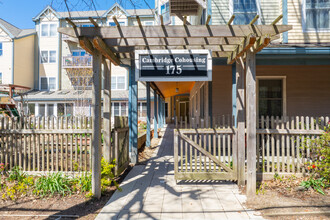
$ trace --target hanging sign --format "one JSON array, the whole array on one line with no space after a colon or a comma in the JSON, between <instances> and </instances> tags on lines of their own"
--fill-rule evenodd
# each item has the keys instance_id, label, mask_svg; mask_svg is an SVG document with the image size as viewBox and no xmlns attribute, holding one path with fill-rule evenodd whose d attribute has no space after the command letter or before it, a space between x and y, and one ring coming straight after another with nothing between
<instances>
[{"instance_id":1,"label":"hanging sign","mask_svg":"<svg viewBox=\"0 0 330 220\"><path fill-rule=\"evenodd\" d=\"M212 81L212 62L211 51L207 50L137 50L135 52L136 80L141 81Z\"/></svg>"}]
</instances>

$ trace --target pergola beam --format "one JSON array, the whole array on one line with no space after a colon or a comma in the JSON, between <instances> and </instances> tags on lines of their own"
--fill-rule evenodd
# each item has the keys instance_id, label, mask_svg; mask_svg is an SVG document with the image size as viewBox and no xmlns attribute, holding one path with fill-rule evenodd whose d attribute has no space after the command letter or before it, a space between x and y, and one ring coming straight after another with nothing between
<instances>
[{"instance_id":1,"label":"pergola beam","mask_svg":"<svg viewBox=\"0 0 330 220\"><path fill-rule=\"evenodd\" d=\"M96 49L100 51L103 56L110 60L113 64L117 66L120 65L120 61L119 59L113 52L103 41L100 37L95 37L93 40L93 44Z\"/></svg>"},{"instance_id":2,"label":"pergola beam","mask_svg":"<svg viewBox=\"0 0 330 220\"><path fill-rule=\"evenodd\" d=\"M272 39L268 36L262 36L264 37L260 37L255 43L254 47L254 51L257 53L261 51L262 49L268 46L271 40Z\"/></svg>"},{"instance_id":3,"label":"pergola beam","mask_svg":"<svg viewBox=\"0 0 330 220\"><path fill-rule=\"evenodd\" d=\"M77 27L76 31L72 28L62 27L58 28L59 32L73 37L82 36L93 38L96 36L106 39L116 38L116 39L124 37L127 38L194 38L212 37L216 38L221 37L246 37L252 33L257 37L265 35L270 35L272 36L292 29L291 25L238 25L229 26L227 25L190 25L186 26L143 26L141 32L141 27L137 26L123 26L119 31L117 27L100 27L96 33L94 27Z\"/></svg>"},{"instance_id":4,"label":"pergola beam","mask_svg":"<svg viewBox=\"0 0 330 220\"><path fill-rule=\"evenodd\" d=\"M86 51L90 54L93 54L94 52L94 48L92 44L88 38L84 37L79 37L79 45Z\"/></svg>"},{"instance_id":5,"label":"pergola beam","mask_svg":"<svg viewBox=\"0 0 330 220\"><path fill-rule=\"evenodd\" d=\"M149 46L180 46L199 45L197 46L206 45L217 45L215 46L224 45L237 45L241 43L244 39L244 37L223 37L215 38L209 37L207 38L185 38L187 39L181 38L150 38L146 39L148 47ZM145 40L141 38L119 38L117 39L104 39L104 42L108 45L112 47L141 46L146 46Z\"/></svg>"},{"instance_id":6,"label":"pergola beam","mask_svg":"<svg viewBox=\"0 0 330 220\"><path fill-rule=\"evenodd\" d=\"M228 58L227 64L233 64L237 58L241 57L247 50L255 44L256 38L255 36L251 34L234 50Z\"/></svg>"}]
</instances>

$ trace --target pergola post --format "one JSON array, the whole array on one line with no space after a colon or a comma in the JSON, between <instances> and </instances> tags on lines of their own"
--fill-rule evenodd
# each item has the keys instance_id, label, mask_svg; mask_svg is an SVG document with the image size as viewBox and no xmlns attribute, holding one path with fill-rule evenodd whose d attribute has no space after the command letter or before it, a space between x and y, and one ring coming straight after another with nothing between
<instances>
[{"instance_id":1,"label":"pergola post","mask_svg":"<svg viewBox=\"0 0 330 220\"><path fill-rule=\"evenodd\" d=\"M210 119L209 123L209 127L212 128L213 128L213 114L212 107L213 109L212 102L212 81L209 81L208 84L208 114Z\"/></svg>"},{"instance_id":2,"label":"pergola post","mask_svg":"<svg viewBox=\"0 0 330 220\"><path fill-rule=\"evenodd\" d=\"M244 69L243 64L240 60L236 62L236 108L237 114L236 112L237 134L237 163L238 181L238 185L240 186L244 186L245 184L245 111L244 82L245 73Z\"/></svg>"},{"instance_id":3,"label":"pergola post","mask_svg":"<svg viewBox=\"0 0 330 220\"><path fill-rule=\"evenodd\" d=\"M147 101L147 125L146 142L146 146L149 147L150 147L150 136L151 138L150 132L151 128L150 124L151 114L150 93L150 82L147 82L146 85Z\"/></svg>"},{"instance_id":4,"label":"pergola post","mask_svg":"<svg viewBox=\"0 0 330 220\"><path fill-rule=\"evenodd\" d=\"M161 97L162 96L158 95L158 127L161 128L162 128L161 119L162 121L161 112Z\"/></svg>"},{"instance_id":5,"label":"pergola post","mask_svg":"<svg viewBox=\"0 0 330 220\"><path fill-rule=\"evenodd\" d=\"M163 101L163 126L167 125L166 124L166 117L165 104L165 98Z\"/></svg>"},{"instance_id":6,"label":"pergola post","mask_svg":"<svg viewBox=\"0 0 330 220\"><path fill-rule=\"evenodd\" d=\"M93 71L92 94L92 134L92 192L95 198L101 198L101 116L101 82L102 84L101 70L102 56L100 52L96 51L93 54Z\"/></svg>"},{"instance_id":7,"label":"pergola post","mask_svg":"<svg viewBox=\"0 0 330 220\"><path fill-rule=\"evenodd\" d=\"M104 75L103 79L104 81L103 86L104 84L103 95L103 115L104 131L103 136L104 134L104 144L103 155L106 161L110 163L112 155L111 150L111 63L108 59L104 59L103 62L103 71Z\"/></svg>"},{"instance_id":8,"label":"pergola post","mask_svg":"<svg viewBox=\"0 0 330 220\"><path fill-rule=\"evenodd\" d=\"M158 122L157 117L158 113L157 108L157 101L158 97L157 92L158 91L154 90L154 138L158 138Z\"/></svg>"},{"instance_id":9,"label":"pergola post","mask_svg":"<svg viewBox=\"0 0 330 220\"><path fill-rule=\"evenodd\" d=\"M247 109L246 107L247 113L247 123L246 127L247 131L247 193L248 197L253 197L256 193L256 57L255 53L252 49L247 50L246 63L246 93Z\"/></svg>"},{"instance_id":10,"label":"pergola post","mask_svg":"<svg viewBox=\"0 0 330 220\"><path fill-rule=\"evenodd\" d=\"M137 82L135 78L135 63L133 59L129 68L129 110L128 114L129 126L129 147L131 163L136 164L138 161L138 108L138 87Z\"/></svg>"}]
</instances>

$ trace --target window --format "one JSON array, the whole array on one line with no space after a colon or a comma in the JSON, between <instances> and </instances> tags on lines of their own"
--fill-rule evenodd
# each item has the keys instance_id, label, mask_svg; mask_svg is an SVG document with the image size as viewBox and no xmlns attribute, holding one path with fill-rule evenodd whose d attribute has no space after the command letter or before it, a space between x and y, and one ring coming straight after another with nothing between
<instances>
[{"instance_id":1,"label":"window","mask_svg":"<svg viewBox=\"0 0 330 220\"><path fill-rule=\"evenodd\" d=\"M2 73L0 71L0 84L2 84Z\"/></svg>"},{"instance_id":2,"label":"window","mask_svg":"<svg viewBox=\"0 0 330 220\"><path fill-rule=\"evenodd\" d=\"M109 22L109 26L117 26L115 22ZM125 26L125 22L118 22L120 26Z\"/></svg>"},{"instance_id":3,"label":"window","mask_svg":"<svg viewBox=\"0 0 330 220\"><path fill-rule=\"evenodd\" d=\"M145 102L143 102L141 103L142 107L142 113L141 117L147 117L147 103Z\"/></svg>"},{"instance_id":4,"label":"window","mask_svg":"<svg viewBox=\"0 0 330 220\"><path fill-rule=\"evenodd\" d=\"M87 23L83 24L79 24L78 27L94 27L94 25L90 23Z\"/></svg>"},{"instance_id":5,"label":"window","mask_svg":"<svg viewBox=\"0 0 330 220\"><path fill-rule=\"evenodd\" d=\"M258 99L259 112L259 116L274 116L274 117L283 115L283 104L284 106L283 99L283 93L284 95L283 88L283 79L259 79L258 84L258 93L259 101Z\"/></svg>"},{"instance_id":6,"label":"window","mask_svg":"<svg viewBox=\"0 0 330 220\"><path fill-rule=\"evenodd\" d=\"M233 2L233 12L235 15L234 24L236 25L249 24L252 19L257 15L257 10L258 12L256 0L232 0Z\"/></svg>"},{"instance_id":7,"label":"window","mask_svg":"<svg viewBox=\"0 0 330 220\"><path fill-rule=\"evenodd\" d=\"M111 77L111 89L114 90L125 90L126 86L126 81L125 76L115 76Z\"/></svg>"},{"instance_id":8,"label":"window","mask_svg":"<svg viewBox=\"0 0 330 220\"><path fill-rule=\"evenodd\" d=\"M86 55L86 51L84 50L75 50L73 51L72 52L72 56L85 56Z\"/></svg>"},{"instance_id":9,"label":"window","mask_svg":"<svg viewBox=\"0 0 330 220\"><path fill-rule=\"evenodd\" d=\"M119 113L120 113L119 110L119 104L121 103L116 102L111 104L113 105L112 117L113 116L120 116Z\"/></svg>"},{"instance_id":10,"label":"window","mask_svg":"<svg viewBox=\"0 0 330 220\"><path fill-rule=\"evenodd\" d=\"M57 36L57 24L42 24L41 27L41 36L44 37L52 37Z\"/></svg>"},{"instance_id":11,"label":"window","mask_svg":"<svg viewBox=\"0 0 330 220\"><path fill-rule=\"evenodd\" d=\"M121 105L121 116L127 116L127 111L126 106L127 106L125 102L122 102Z\"/></svg>"},{"instance_id":12,"label":"window","mask_svg":"<svg viewBox=\"0 0 330 220\"><path fill-rule=\"evenodd\" d=\"M87 73L84 75L70 75L69 77L73 87L77 90L91 90L92 88L92 76Z\"/></svg>"},{"instance_id":13,"label":"window","mask_svg":"<svg viewBox=\"0 0 330 220\"><path fill-rule=\"evenodd\" d=\"M144 25L147 26L153 26L154 25L154 21L144 21Z\"/></svg>"},{"instance_id":14,"label":"window","mask_svg":"<svg viewBox=\"0 0 330 220\"><path fill-rule=\"evenodd\" d=\"M41 63L56 63L56 51L41 51Z\"/></svg>"},{"instance_id":15,"label":"window","mask_svg":"<svg viewBox=\"0 0 330 220\"><path fill-rule=\"evenodd\" d=\"M305 11L306 9L305 21L306 19L306 28L309 29L330 29L330 1L328 0L306 0Z\"/></svg>"},{"instance_id":16,"label":"window","mask_svg":"<svg viewBox=\"0 0 330 220\"><path fill-rule=\"evenodd\" d=\"M41 77L40 80L40 90L48 91L49 90L55 90L56 88L56 78L54 77Z\"/></svg>"},{"instance_id":17,"label":"window","mask_svg":"<svg viewBox=\"0 0 330 220\"><path fill-rule=\"evenodd\" d=\"M168 115L168 103L165 103L165 116L167 119Z\"/></svg>"},{"instance_id":18,"label":"window","mask_svg":"<svg viewBox=\"0 0 330 220\"><path fill-rule=\"evenodd\" d=\"M48 104L47 109L47 116L53 116L54 114L54 104Z\"/></svg>"},{"instance_id":19,"label":"window","mask_svg":"<svg viewBox=\"0 0 330 220\"><path fill-rule=\"evenodd\" d=\"M49 63L56 63L56 51L49 51Z\"/></svg>"},{"instance_id":20,"label":"window","mask_svg":"<svg viewBox=\"0 0 330 220\"><path fill-rule=\"evenodd\" d=\"M39 116L45 116L45 104L39 104Z\"/></svg>"},{"instance_id":21,"label":"window","mask_svg":"<svg viewBox=\"0 0 330 220\"><path fill-rule=\"evenodd\" d=\"M73 114L73 103L58 103L57 106L57 115L60 116L72 116Z\"/></svg>"},{"instance_id":22,"label":"window","mask_svg":"<svg viewBox=\"0 0 330 220\"><path fill-rule=\"evenodd\" d=\"M3 45L1 41L0 43L0 56L4 55L3 54Z\"/></svg>"}]
</instances>

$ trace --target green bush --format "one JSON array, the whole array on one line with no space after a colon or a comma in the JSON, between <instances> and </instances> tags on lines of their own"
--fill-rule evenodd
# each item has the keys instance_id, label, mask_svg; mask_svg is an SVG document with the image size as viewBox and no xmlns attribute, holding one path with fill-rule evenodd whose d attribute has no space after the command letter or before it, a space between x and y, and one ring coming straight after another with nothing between
<instances>
[{"instance_id":1,"label":"green bush","mask_svg":"<svg viewBox=\"0 0 330 220\"><path fill-rule=\"evenodd\" d=\"M15 181L22 182L27 176L28 175L24 172L23 172L22 168L21 168L17 166L15 166L9 173L9 175L7 179L10 181Z\"/></svg>"},{"instance_id":2,"label":"green bush","mask_svg":"<svg viewBox=\"0 0 330 220\"><path fill-rule=\"evenodd\" d=\"M310 140L311 161L306 164L307 169L317 178L324 178L324 181L326 181L328 185L330 182L330 121L324 128L324 132L318 139Z\"/></svg>"},{"instance_id":3,"label":"green bush","mask_svg":"<svg viewBox=\"0 0 330 220\"><path fill-rule=\"evenodd\" d=\"M37 179L35 183L35 187L34 192L37 195L46 196L50 194L50 195L59 194L63 196L67 194L71 194L71 187L73 183L73 179L70 179L68 176L64 175L60 172L56 173L54 173L47 176L42 176Z\"/></svg>"}]
</instances>

